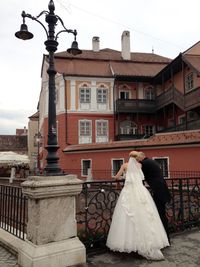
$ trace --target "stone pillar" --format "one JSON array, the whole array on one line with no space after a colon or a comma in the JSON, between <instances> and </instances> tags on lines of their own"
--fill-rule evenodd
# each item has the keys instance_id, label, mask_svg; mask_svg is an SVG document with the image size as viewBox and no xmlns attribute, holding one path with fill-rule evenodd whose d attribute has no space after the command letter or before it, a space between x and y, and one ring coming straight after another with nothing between
<instances>
[{"instance_id":1,"label":"stone pillar","mask_svg":"<svg viewBox=\"0 0 200 267\"><path fill-rule=\"evenodd\" d=\"M22 183L23 192L28 198L28 214L27 237L22 248L19 251L18 262L21 267L64 267L84 263L86 262L86 251L84 246L77 237L77 226L75 216L76 212L75 205L75 196L81 192L82 188L82 180L77 179L75 175L65 175L63 176L33 176L28 178L28 180Z\"/></svg>"}]
</instances>

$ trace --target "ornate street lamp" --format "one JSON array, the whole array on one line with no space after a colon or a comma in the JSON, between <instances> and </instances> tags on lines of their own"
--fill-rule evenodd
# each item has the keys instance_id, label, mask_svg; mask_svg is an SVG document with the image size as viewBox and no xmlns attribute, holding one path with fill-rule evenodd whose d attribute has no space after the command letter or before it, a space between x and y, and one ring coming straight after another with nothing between
<instances>
[{"instance_id":1,"label":"ornate street lamp","mask_svg":"<svg viewBox=\"0 0 200 267\"><path fill-rule=\"evenodd\" d=\"M65 32L74 34L74 40L71 47L66 51L73 55L77 55L83 52L78 48L78 44L76 40L77 31L66 28L62 20L59 16L54 13L55 8L53 0L50 0L48 7L49 11L42 11L38 16L34 17L32 15L25 13L25 11L22 12L23 23L21 26L20 31L16 32L15 35L18 39L27 40L33 38L33 34L28 31L28 27L25 23L25 18L29 18L38 22L42 26L46 33L47 39L44 43L49 54L49 67L47 71L49 78L49 87L48 116L48 137L46 149L48 153L46 158L47 162L46 166L44 169L46 175L59 175L64 174L58 164L59 158L57 155L57 151L59 147L57 139L56 113L55 92L55 79L56 71L54 65L54 54L57 49L59 43L57 41L59 34ZM62 24L63 29L59 31L55 35L55 27L58 21ZM48 30L38 18L45 14L45 20L48 25Z\"/></svg>"}]
</instances>

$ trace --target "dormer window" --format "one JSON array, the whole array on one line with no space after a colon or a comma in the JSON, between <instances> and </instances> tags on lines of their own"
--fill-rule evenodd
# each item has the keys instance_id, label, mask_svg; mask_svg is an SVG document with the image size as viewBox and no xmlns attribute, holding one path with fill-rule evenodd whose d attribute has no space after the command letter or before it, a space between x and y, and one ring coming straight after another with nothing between
<instances>
[{"instance_id":1,"label":"dormer window","mask_svg":"<svg viewBox=\"0 0 200 267\"><path fill-rule=\"evenodd\" d=\"M189 73L185 78L185 91L187 92L193 89L194 86L193 81L193 73Z\"/></svg>"}]
</instances>

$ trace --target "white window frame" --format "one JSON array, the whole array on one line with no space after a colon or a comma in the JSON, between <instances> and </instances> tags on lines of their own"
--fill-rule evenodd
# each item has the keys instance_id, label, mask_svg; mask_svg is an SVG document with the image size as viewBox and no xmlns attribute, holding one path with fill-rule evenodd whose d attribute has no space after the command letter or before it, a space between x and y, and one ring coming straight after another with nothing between
<instances>
[{"instance_id":1,"label":"white window frame","mask_svg":"<svg viewBox=\"0 0 200 267\"><path fill-rule=\"evenodd\" d=\"M92 122L93 121L89 120L83 119L85 120L79 120L79 144L93 143L92 142ZM86 124L89 123L89 128L88 133L90 134L87 134L87 128L86 130L87 125L83 126L85 127L84 132L86 132L82 134L81 131L83 130L81 129L82 125L80 124L84 123Z\"/></svg>"},{"instance_id":2,"label":"white window frame","mask_svg":"<svg viewBox=\"0 0 200 267\"><path fill-rule=\"evenodd\" d=\"M87 87L80 87L79 89L79 93L80 99L79 97L80 103L91 103L91 88Z\"/></svg>"},{"instance_id":3,"label":"white window frame","mask_svg":"<svg viewBox=\"0 0 200 267\"><path fill-rule=\"evenodd\" d=\"M120 90L119 93L119 99L123 99L121 100L125 99L123 100L130 99L130 91L128 90ZM123 98L121 98L121 93L124 93L125 97Z\"/></svg>"},{"instance_id":4,"label":"white window frame","mask_svg":"<svg viewBox=\"0 0 200 267\"><path fill-rule=\"evenodd\" d=\"M107 104L108 100L108 89L103 87L99 87L101 88L97 88L97 103L100 104Z\"/></svg>"},{"instance_id":5,"label":"white window frame","mask_svg":"<svg viewBox=\"0 0 200 267\"><path fill-rule=\"evenodd\" d=\"M148 124L144 124L143 126L142 124L142 133L146 135L151 135L155 134L155 125ZM148 126L148 128L152 127L152 131L151 129L147 129Z\"/></svg>"},{"instance_id":6,"label":"white window frame","mask_svg":"<svg viewBox=\"0 0 200 267\"><path fill-rule=\"evenodd\" d=\"M79 101L80 109L83 110L90 110L91 106L91 88L85 85L84 86L80 86L79 89Z\"/></svg>"},{"instance_id":7,"label":"white window frame","mask_svg":"<svg viewBox=\"0 0 200 267\"><path fill-rule=\"evenodd\" d=\"M131 134L134 135L138 133L138 127L136 123L132 121L126 120L125 121L121 121L119 125L120 129L118 130L120 130L120 134L129 134L127 135Z\"/></svg>"},{"instance_id":8,"label":"white window frame","mask_svg":"<svg viewBox=\"0 0 200 267\"><path fill-rule=\"evenodd\" d=\"M97 120L95 121L96 137L96 143L107 142L108 142L109 132L109 124L108 120ZM103 124L107 124L105 125L106 129L106 133L105 134L103 133L98 134L99 131L98 126L99 123ZM105 130L101 128L100 130L101 132ZM104 125L103 126L104 128Z\"/></svg>"}]
</instances>

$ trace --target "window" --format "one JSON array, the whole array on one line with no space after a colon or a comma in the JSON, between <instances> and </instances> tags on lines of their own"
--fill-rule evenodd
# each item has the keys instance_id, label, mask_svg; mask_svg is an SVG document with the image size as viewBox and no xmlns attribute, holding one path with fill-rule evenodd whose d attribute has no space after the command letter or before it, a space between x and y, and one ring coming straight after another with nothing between
<instances>
[{"instance_id":1,"label":"window","mask_svg":"<svg viewBox=\"0 0 200 267\"><path fill-rule=\"evenodd\" d=\"M167 178L169 176L168 165L168 158L154 158L154 160L156 160L160 166L161 169L164 177Z\"/></svg>"},{"instance_id":2,"label":"window","mask_svg":"<svg viewBox=\"0 0 200 267\"><path fill-rule=\"evenodd\" d=\"M136 124L133 122L127 120L125 121L120 122L120 134L126 134L130 135L130 134L134 135L138 133L138 129Z\"/></svg>"},{"instance_id":3,"label":"window","mask_svg":"<svg viewBox=\"0 0 200 267\"><path fill-rule=\"evenodd\" d=\"M121 166L124 162L124 160L122 159L113 159L112 162L112 174L110 175L115 176L119 170Z\"/></svg>"},{"instance_id":4,"label":"window","mask_svg":"<svg viewBox=\"0 0 200 267\"><path fill-rule=\"evenodd\" d=\"M146 88L144 91L144 99L150 100L154 100L155 98L155 96L153 88Z\"/></svg>"},{"instance_id":5,"label":"window","mask_svg":"<svg viewBox=\"0 0 200 267\"><path fill-rule=\"evenodd\" d=\"M127 91L121 91L120 94L120 99L129 99L129 92Z\"/></svg>"},{"instance_id":6,"label":"window","mask_svg":"<svg viewBox=\"0 0 200 267\"><path fill-rule=\"evenodd\" d=\"M185 78L185 88L186 92L192 89L193 89L193 73L188 74Z\"/></svg>"},{"instance_id":7,"label":"window","mask_svg":"<svg viewBox=\"0 0 200 267\"><path fill-rule=\"evenodd\" d=\"M80 88L80 103L90 103L91 101L91 92L90 88Z\"/></svg>"},{"instance_id":8,"label":"window","mask_svg":"<svg viewBox=\"0 0 200 267\"><path fill-rule=\"evenodd\" d=\"M97 91L97 103L99 103L106 104L107 102L107 89L102 89L98 88Z\"/></svg>"},{"instance_id":9,"label":"window","mask_svg":"<svg viewBox=\"0 0 200 267\"><path fill-rule=\"evenodd\" d=\"M79 141L80 145L82 143L91 143L92 141L92 136L91 121L89 120L83 120L79 121Z\"/></svg>"},{"instance_id":10,"label":"window","mask_svg":"<svg viewBox=\"0 0 200 267\"><path fill-rule=\"evenodd\" d=\"M83 176L87 176L88 174L88 169L92 168L91 167L91 160L90 159L88 160L82 160L82 171L81 175Z\"/></svg>"},{"instance_id":11,"label":"window","mask_svg":"<svg viewBox=\"0 0 200 267\"><path fill-rule=\"evenodd\" d=\"M108 121L106 120L100 120L96 121L96 142L108 142Z\"/></svg>"},{"instance_id":12,"label":"window","mask_svg":"<svg viewBox=\"0 0 200 267\"><path fill-rule=\"evenodd\" d=\"M143 134L150 136L154 134L155 132L155 126L153 125L144 125L143 124L142 129Z\"/></svg>"}]
</instances>

